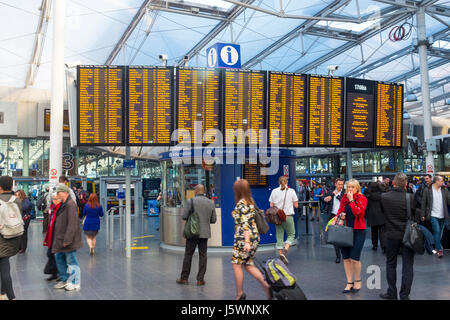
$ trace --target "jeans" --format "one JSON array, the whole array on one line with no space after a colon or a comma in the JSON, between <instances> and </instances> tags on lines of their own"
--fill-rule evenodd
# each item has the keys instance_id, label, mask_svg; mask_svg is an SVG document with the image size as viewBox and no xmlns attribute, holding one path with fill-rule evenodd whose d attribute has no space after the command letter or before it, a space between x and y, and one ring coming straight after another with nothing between
<instances>
[{"instance_id":1,"label":"jeans","mask_svg":"<svg viewBox=\"0 0 450 320\"><path fill-rule=\"evenodd\" d=\"M442 236L445 219L441 219L431 216L430 219L432 227L433 234L435 242L435 246L437 251L441 251L443 250L441 242L441 238Z\"/></svg>"},{"instance_id":2,"label":"jeans","mask_svg":"<svg viewBox=\"0 0 450 320\"><path fill-rule=\"evenodd\" d=\"M181 279L188 280L191 268L192 258L196 248L198 245L199 257L199 265L197 277L197 280L200 281L204 280L204 276L206 272L207 264L207 244L208 238L200 238L198 239L187 239L186 242L185 252L182 269L181 275Z\"/></svg>"},{"instance_id":3,"label":"jeans","mask_svg":"<svg viewBox=\"0 0 450 320\"><path fill-rule=\"evenodd\" d=\"M286 230L287 236L286 243L290 245L292 245L294 241L295 237L295 228L294 219L292 215L288 215L290 216L286 216L286 221L279 225L276 225L276 241L277 239L276 248L279 249L284 249L284 233Z\"/></svg>"},{"instance_id":4,"label":"jeans","mask_svg":"<svg viewBox=\"0 0 450 320\"><path fill-rule=\"evenodd\" d=\"M59 252L55 254L55 256L58 272L62 281L71 283L76 285L80 285L80 270L76 256L76 251L66 252Z\"/></svg>"},{"instance_id":5,"label":"jeans","mask_svg":"<svg viewBox=\"0 0 450 320\"><path fill-rule=\"evenodd\" d=\"M397 272L396 270L397 266L397 259L398 253L401 247L402 263L402 277L400 293L400 299L404 299L408 297L410 293L412 285L413 277L414 251L402 245L402 240L391 239L387 238L385 243L386 245L386 270L388 286L387 294L397 299L397 286L396 288Z\"/></svg>"},{"instance_id":6,"label":"jeans","mask_svg":"<svg viewBox=\"0 0 450 320\"><path fill-rule=\"evenodd\" d=\"M0 266L1 288L1 294L6 294L9 300L15 299L15 295L13 289L12 281L10 273L10 268L9 257L2 257L4 258L0 258Z\"/></svg>"}]
</instances>

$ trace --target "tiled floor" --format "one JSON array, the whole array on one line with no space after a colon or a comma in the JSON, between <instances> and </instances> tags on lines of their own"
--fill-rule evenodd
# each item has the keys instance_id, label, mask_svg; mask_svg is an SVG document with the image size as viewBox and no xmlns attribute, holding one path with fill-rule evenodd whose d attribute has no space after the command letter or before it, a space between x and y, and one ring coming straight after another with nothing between
<instances>
[{"instance_id":1,"label":"tiled floor","mask_svg":"<svg viewBox=\"0 0 450 320\"><path fill-rule=\"evenodd\" d=\"M232 253L209 253L208 258L208 267L205 279L208 285L197 288L195 279L198 257L194 256L189 286L180 286L174 282L180 275L183 254L165 251L159 247L159 234L156 230L159 218L145 217L133 219L133 237L154 235L136 240L136 246L149 246L148 250L132 250L132 259L126 259L123 246L118 239L112 252L106 248L105 227L100 231L97 242L96 256L90 257L86 243L77 253L81 269L81 290L77 292L69 292L53 289L53 283L46 282L43 270L46 260L46 248L42 247L41 221L32 221L29 231L29 247L25 254L19 254L11 259L11 270L15 292L18 299L61 300L71 299L76 300L156 299L183 300L224 300L233 299L235 295L235 285L230 259ZM296 276L299 284L309 299L334 299L369 300L378 299L379 293L386 291L385 257L380 251L373 252L368 237L362 255L362 269L363 289L357 294L341 294L346 282L343 265L334 263L334 250L330 245L320 246L317 222L310 223L310 232L313 236L304 235L305 231L304 221L300 221L300 242L289 251L289 268ZM424 299L429 300L450 299L450 252L446 250L446 256L441 259L426 254L416 257L414 268L414 282L410 299ZM245 274L244 289L249 299L264 299L265 295L257 282L250 275ZM379 266L381 273L381 289L368 289L367 284L370 274L366 273L368 266ZM259 252L257 256L261 261L274 256L275 252ZM398 260L398 283L401 278L401 258ZM116 231L120 223L115 223ZM367 237L371 236L368 229Z\"/></svg>"}]
</instances>

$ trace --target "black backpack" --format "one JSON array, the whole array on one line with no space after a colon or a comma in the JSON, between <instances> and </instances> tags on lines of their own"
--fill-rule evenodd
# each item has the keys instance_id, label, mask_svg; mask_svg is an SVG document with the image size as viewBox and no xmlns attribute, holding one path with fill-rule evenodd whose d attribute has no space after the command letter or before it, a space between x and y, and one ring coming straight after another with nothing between
<instances>
[{"instance_id":1,"label":"black backpack","mask_svg":"<svg viewBox=\"0 0 450 320\"><path fill-rule=\"evenodd\" d=\"M45 193L44 195L39 198L36 205L38 210L40 211L44 211L47 207L47 202L46 200L48 193Z\"/></svg>"}]
</instances>

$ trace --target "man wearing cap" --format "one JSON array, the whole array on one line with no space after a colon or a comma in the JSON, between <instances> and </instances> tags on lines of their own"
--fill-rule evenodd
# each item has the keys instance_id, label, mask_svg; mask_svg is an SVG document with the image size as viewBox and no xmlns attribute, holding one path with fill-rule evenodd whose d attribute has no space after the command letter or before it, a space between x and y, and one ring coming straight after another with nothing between
<instances>
[{"instance_id":1,"label":"man wearing cap","mask_svg":"<svg viewBox=\"0 0 450 320\"><path fill-rule=\"evenodd\" d=\"M80 290L80 270L76 256L76 250L82 247L81 229L78 217L78 209L77 205L70 196L70 189L64 184L59 184L56 189L57 196L62 202L60 209L58 210L54 226L54 233L52 251L55 255L58 270L61 280L53 288L60 289L65 288L66 291ZM68 266L70 269L70 275L68 272Z\"/></svg>"}]
</instances>

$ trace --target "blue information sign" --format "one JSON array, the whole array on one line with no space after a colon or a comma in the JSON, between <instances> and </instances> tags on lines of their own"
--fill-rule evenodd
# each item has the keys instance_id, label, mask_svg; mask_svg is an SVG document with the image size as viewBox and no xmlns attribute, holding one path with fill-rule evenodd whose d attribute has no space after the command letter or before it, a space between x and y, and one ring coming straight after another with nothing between
<instances>
[{"instance_id":1,"label":"blue information sign","mask_svg":"<svg viewBox=\"0 0 450 320\"><path fill-rule=\"evenodd\" d=\"M134 169L136 167L135 162L135 160L133 159L131 160L124 160L123 163L123 168Z\"/></svg>"},{"instance_id":2,"label":"blue information sign","mask_svg":"<svg viewBox=\"0 0 450 320\"><path fill-rule=\"evenodd\" d=\"M116 191L116 195L117 199L125 199L125 191Z\"/></svg>"},{"instance_id":3,"label":"blue information sign","mask_svg":"<svg viewBox=\"0 0 450 320\"><path fill-rule=\"evenodd\" d=\"M207 49L206 55L207 57L207 67L212 68L241 68L241 60L240 45L235 44L221 43L217 43Z\"/></svg>"}]
</instances>

